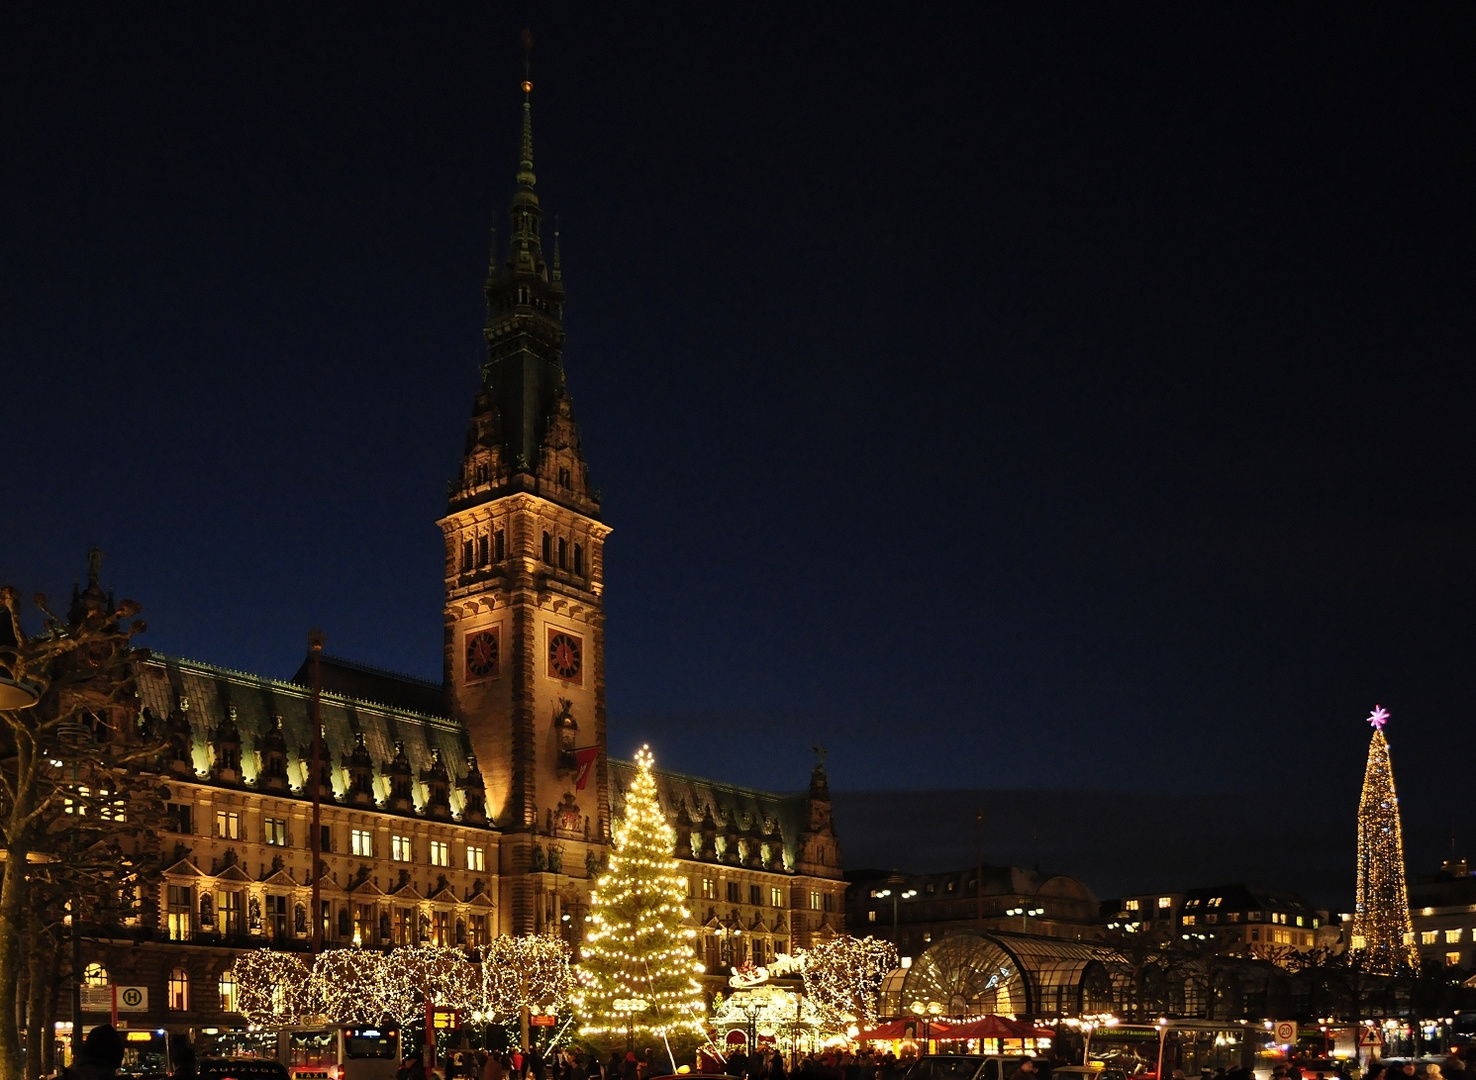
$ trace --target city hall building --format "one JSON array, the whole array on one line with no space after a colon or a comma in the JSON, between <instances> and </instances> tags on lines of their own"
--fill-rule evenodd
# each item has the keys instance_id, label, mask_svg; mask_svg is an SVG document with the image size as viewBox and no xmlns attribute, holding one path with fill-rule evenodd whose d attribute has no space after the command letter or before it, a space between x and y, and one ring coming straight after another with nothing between
<instances>
[{"instance_id":1,"label":"city hall building","mask_svg":"<svg viewBox=\"0 0 1476 1080\"><path fill-rule=\"evenodd\" d=\"M167 738L167 750L155 765L169 794L163 880L133 927L85 929L84 962L90 981L148 987L149 1012L126 1017L135 1026L239 1023L229 971L240 949L308 949L316 918L326 947L382 948L419 943L475 948L499 934L556 933L578 945L589 898L634 766L607 756L603 548L609 535L580 442L562 360L564 287L557 243L546 259L533 165L530 110L527 100L506 259L493 258L486 285L486 356L459 472L440 522L445 592L443 681L424 681L326 656L319 661L325 756L319 765L321 863L312 866L312 659L288 681L158 655L139 663L141 723ZM711 971L792 951L843 928L845 887L823 765L816 764L807 792L785 796L661 770L657 778L688 882L700 956ZM106 603L94 573L73 604ZM311 910L315 875L320 908Z\"/></svg>"}]
</instances>

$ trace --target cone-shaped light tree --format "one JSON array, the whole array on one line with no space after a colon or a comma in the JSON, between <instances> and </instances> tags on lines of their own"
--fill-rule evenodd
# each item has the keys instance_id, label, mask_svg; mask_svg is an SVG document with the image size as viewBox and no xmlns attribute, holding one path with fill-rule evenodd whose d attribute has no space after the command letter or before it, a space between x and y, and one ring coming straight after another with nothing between
<instances>
[{"instance_id":1,"label":"cone-shaped light tree","mask_svg":"<svg viewBox=\"0 0 1476 1080\"><path fill-rule=\"evenodd\" d=\"M649 1034L664 1039L677 1032L701 1033L706 1008L698 976L702 970L690 943L695 933L687 924L687 883L673 854L676 837L660 806L652 770L655 758L644 745L634 758L638 769L626 798L624 818L615 823L608 869L596 882L573 1002L584 1036Z\"/></svg>"},{"instance_id":2,"label":"cone-shaped light tree","mask_svg":"<svg viewBox=\"0 0 1476 1080\"><path fill-rule=\"evenodd\" d=\"M1373 728L1358 816L1358 857L1356 903L1351 944L1366 971L1391 974L1417 965L1408 902L1400 818L1388 744L1382 731L1390 713L1377 705L1368 719Z\"/></svg>"}]
</instances>

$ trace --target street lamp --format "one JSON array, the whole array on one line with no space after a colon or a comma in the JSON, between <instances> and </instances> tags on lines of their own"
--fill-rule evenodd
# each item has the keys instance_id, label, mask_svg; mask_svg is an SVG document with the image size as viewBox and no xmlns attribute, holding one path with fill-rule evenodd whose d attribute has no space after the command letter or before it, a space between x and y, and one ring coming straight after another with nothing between
<instances>
[{"instance_id":1,"label":"street lamp","mask_svg":"<svg viewBox=\"0 0 1476 1080\"><path fill-rule=\"evenodd\" d=\"M931 1046L930 1032L931 1022L943 1013L943 1007L938 1001L929 1001L925 1003L921 999L911 1003L909 1010L918 1016L923 1026L923 1033L924 1053L932 1053Z\"/></svg>"},{"instance_id":2,"label":"street lamp","mask_svg":"<svg viewBox=\"0 0 1476 1080\"><path fill-rule=\"evenodd\" d=\"M1018 906L1006 910L1005 914L1008 916L1015 916L1017 915L1022 917L1022 932L1028 932L1028 918L1044 914L1044 907L1032 907Z\"/></svg>"}]
</instances>

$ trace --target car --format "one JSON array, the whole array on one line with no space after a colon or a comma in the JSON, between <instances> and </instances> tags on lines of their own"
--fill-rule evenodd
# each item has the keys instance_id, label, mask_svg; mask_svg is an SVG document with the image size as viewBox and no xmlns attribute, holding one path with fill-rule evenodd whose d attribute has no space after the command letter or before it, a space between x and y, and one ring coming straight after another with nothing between
<instances>
[{"instance_id":1,"label":"car","mask_svg":"<svg viewBox=\"0 0 1476 1080\"><path fill-rule=\"evenodd\" d=\"M906 1080L1008 1080L1026 1059L1026 1056L968 1055L926 1055L921 1057L907 1074Z\"/></svg>"},{"instance_id":2,"label":"car","mask_svg":"<svg viewBox=\"0 0 1476 1080\"><path fill-rule=\"evenodd\" d=\"M243 1057L225 1058L203 1058L196 1062L195 1070L198 1080L290 1080L286 1067L279 1061L267 1058Z\"/></svg>"},{"instance_id":3,"label":"car","mask_svg":"<svg viewBox=\"0 0 1476 1080\"><path fill-rule=\"evenodd\" d=\"M1081 1066L1056 1066L1050 1070L1051 1080L1127 1080L1125 1072L1119 1068L1098 1063Z\"/></svg>"}]
</instances>

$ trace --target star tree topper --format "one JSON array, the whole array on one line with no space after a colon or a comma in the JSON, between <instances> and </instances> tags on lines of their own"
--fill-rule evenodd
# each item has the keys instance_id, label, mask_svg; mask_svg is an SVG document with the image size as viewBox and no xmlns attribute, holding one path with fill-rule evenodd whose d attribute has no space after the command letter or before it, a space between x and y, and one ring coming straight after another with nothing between
<instances>
[{"instance_id":1,"label":"star tree topper","mask_svg":"<svg viewBox=\"0 0 1476 1080\"><path fill-rule=\"evenodd\" d=\"M1368 723L1377 730L1382 731L1390 716L1389 711L1377 704L1367 719Z\"/></svg>"}]
</instances>

